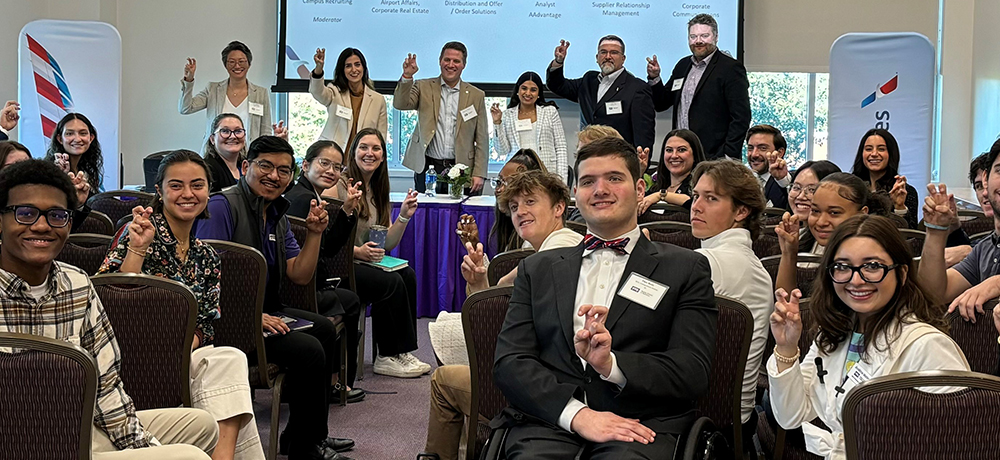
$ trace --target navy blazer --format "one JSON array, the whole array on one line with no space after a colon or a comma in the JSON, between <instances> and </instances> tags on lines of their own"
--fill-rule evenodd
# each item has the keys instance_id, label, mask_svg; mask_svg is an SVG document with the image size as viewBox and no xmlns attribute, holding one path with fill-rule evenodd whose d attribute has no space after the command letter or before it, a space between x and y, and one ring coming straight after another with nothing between
<instances>
[{"instance_id":1,"label":"navy blazer","mask_svg":"<svg viewBox=\"0 0 1000 460\"><path fill-rule=\"evenodd\" d=\"M689 128L697 134L704 148L706 158L710 160L718 159L726 156L742 162L742 148L751 120L747 72L742 63L718 50L713 56L699 82L688 113ZM681 59L674 68L668 81L660 81L651 87L656 111L664 111L674 106L673 125L677 128L682 89L672 91L674 81L686 79L693 64L691 55Z\"/></svg>"},{"instance_id":2,"label":"navy blazer","mask_svg":"<svg viewBox=\"0 0 1000 460\"><path fill-rule=\"evenodd\" d=\"M765 197L765 201L771 201L771 207L773 207L784 209L788 209L788 193L787 189L779 185L774 177L769 177L767 182L765 184L763 192Z\"/></svg>"},{"instance_id":3,"label":"navy blazer","mask_svg":"<svg viewBox=\"0 0 1000 460\"><path fill-rule=\"evenodd\" d=\"M0 141L4 141L8 140L8 136L4 132L0 131Z\"/></svg>"},{"instance_id":4,"label":"navy blazer","mask_svg":"<svg viewBox=\"0 0 1000 460\"><path fill-rule=\"evenodd\" d=\"M588 71L579 79L565 79L564 74L564 65L554 69L550 67L547 71L546 82L548 89L557 95L579 104L581 113L581 127L593 124L607 125L617 130L626 141L633 145L654 149L655 129L655 113L651 89L647 83L637 78L626 70L622 72L600 101L596 101L599 71ZM622 114L607 115L606 107L608 101L620 101L622 105Z\"/></svg>"}]
</instances>

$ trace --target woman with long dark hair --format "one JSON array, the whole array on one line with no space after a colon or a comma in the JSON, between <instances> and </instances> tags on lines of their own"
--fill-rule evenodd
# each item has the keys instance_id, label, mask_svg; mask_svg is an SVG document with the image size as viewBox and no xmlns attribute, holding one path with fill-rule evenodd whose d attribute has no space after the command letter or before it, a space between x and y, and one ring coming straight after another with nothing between
<instances>
[{"instance_id":1,"label":"woman with long dark hair","mask_svg":"<svg viewBox=\"0 0 1000 460\"><path fill-rule=\"evenodd\" d=\"M89 119L81 113L69 113L58 122L53 132L45 159L49 161L54 161L66 171L76 174L83 172L86 180L90 186L90 195L103 191L103 157L96 129Z\"/></svg>"},{"instance_id":2,"label":"woman with long dark hair","mask_svg":"<svg viewBox=\"0 0 1000 460\"><path fill-rule=\"evenodd\" d=\"M337 61L332 82L324 85L325 48L318 48L314 57L315 67L311 73L309 91L316 101L328 108L328 118L319 140L331 140L342 146L353 145L353 140L358 131L367 128L376 128L383 137L387 136L387 109L385 98L374 89L374 84L370 78L367 62L361 51L355 48L347 48L342 51Z\"/></svg>"},{"instance_id":3,"label":"woman with long dark hair","mask_svg":"<svg viewBox=\"0 0 1000 460\"><path fill-rule=\"evenodd\" d=\"M555 102L545 100L542 79L536 72L524 72L518 79L506 110L501 111L499 104L492 104L491 113L495 127L494 132L499 152L503 155L525 149L532 149L548 170L566 181L568 177L569 160L564 130Z\"/></svg>"},{"instance_id":4,"label":"woman with long dark hair","mask_svg":"<svg viewBox=\"0 0 1000 460\"><path fill-rule=\"evenodd\" d=\"M871 191L885 195L890 198L893 205L893 213L904 218L911 229L917 228L918 196L915 188L906 183L906 177L899 174L900 151L896 138L885 129L874 128L869 130L862 136L852 168L852 173L868 183Z\"/></svg>"},{"instance_id":5,"label":"woman with long dark hair","mask_svg":"<svg viewBox=\"0 0 1000 460\"><path fill-rule=\"evenodd\" d=\"M243 173L241 169L246 152L246 133L243 122L236 114L224 113L215 117L211 126L211 133L205 144L203 154L212 176L211 193L217 192L225 188L236 185Z\"/></svg>"},{"instance_id":6,"label":"woman with long dark hair","mask_svg":"<svg viewBox=\"0 0 1000 460\"><path fill-rule=\"evenodd\" d=\"M639 211L640 215L654 204L661 201L671 204L690 208L691 190L694 184L691 183L691 173L697 165L706 159L703 147L697 135L693 131L685 129L677 129L667 133L661 146L661 159L656 170L656 177L652 187L647 190L646 197L639 205Z\"/></svg>"}]
</instances>

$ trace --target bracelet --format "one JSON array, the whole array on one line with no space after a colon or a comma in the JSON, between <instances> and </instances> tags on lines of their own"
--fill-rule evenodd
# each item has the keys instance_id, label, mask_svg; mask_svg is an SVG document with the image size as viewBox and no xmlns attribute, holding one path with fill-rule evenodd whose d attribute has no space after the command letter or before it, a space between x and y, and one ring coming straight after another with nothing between
<instances>
[{"instance_id":1,"label":"bracelet","mask_svg":"<svg viewBox=\"0 0 1000 460\"><path fill-rule=\"evenodd\" d=\"M127 246L128 253L129 252L143 258L146 256L146 252L137 250L131 247L132 246Z\"/></svg>"},{"instance_id":2,"label":"bracelet","mask_svg":"<svg viewBox=\"0 0 1000 460\"><path fill-rule=\"evenodd\" d=\"M949 227L924 222L925 227L930 229L942 231L946 231L949 230Z\"/></svg>"},{"instance_id":3,"label":"bracelet","mask_svg":"<svg viewBox=\"0 0 1000 460\"><path fill-rule=\"evenodd\" d=\"M893 209L894 214L898 215L899 216L904 216L908 213L908 209L909 208L905 207L902 209Z\"/></svg>"},{"instance_id":4,"label":"bracelet","mask_svg":"<svg viewBox=\"0 0 1000 460\"><path fill-rule=\"evenodd\" d=\"M778 353L777 348L777 344L774 348L773 354L776 359L779 363L788 364L793 364L797 362L800 356L800 351L797 346L795 355L791 357L785 357Z\"/></svg>"},{"instance_id":5,"label":"bracelet","mask_svg":"<svg viewBox=\"0 0 1000 460\"><path fill-rule=\"evenodd\" d=\"M406 223L410 221L410 219L400 215L400 216L397 217L397 222Z\"/></svg>"}]
</instances>

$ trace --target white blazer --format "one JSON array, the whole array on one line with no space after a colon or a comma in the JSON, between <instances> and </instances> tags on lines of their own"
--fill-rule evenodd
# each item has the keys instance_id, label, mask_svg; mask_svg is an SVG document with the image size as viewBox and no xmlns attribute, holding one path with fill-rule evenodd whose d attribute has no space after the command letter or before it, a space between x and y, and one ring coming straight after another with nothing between
<instances>
[{"instance_id":1,"label":"white blazer","mask_svg":"<svg viewBox=\"0 0 1000 460\"><path fill-rule=\"evenodd\" d=\"M849 340L847 340L829 355L822 353L814 343L801 365L797 363L779 375L775 355L769 358L767 365L771 404L777 421L784 429L802 428L808 452L830 459L841 460L846 459L842 410L847 395L859 382L844 376ZM871 350L869 363L862 360L855 364L869 379L890 374L930 370L969 370L969 365L961 349L948 335L925 323L918 322L902 325L899 336L887 347L883 337L879 345L883 351ZM822 383L816 376L816 358L821 358L826 375ZM934 387L926 389L936 393L950 393L961 388ZM808 423L817 417L833 432L829 432ZM839 385L843 391L837 391Z\"/></svg>"},{"instance_id":2,"label":"white blazer","mask_svg":"<svg viewBox=\"0 0 1000 460\"><path fill-rule=\"evenodd\" d=\"M324 86L322 78L310 78L309 92L318 102L327 107L328 113L328 120L318 139L325 140L333 140L346 152L351 147L346 145L353 123L353 114L350 91L342 91L331 83ZM382 133L383 137L387 137L387 110L385 98L379 93L365 85L359 117L357 131L367 128L376 128ZM342 107L342 116L337 115L338 107Z\"/></svg>"},{"instance_id":3,"label":"white blazer","mask_svg":"<svg viewBox=\"0 0 1000 460\"><path fill-rule=\"evenodd\" d=\"M538 146L537 153L548 171L557 174L565 181L568 175L568 155L564 129L557 108L553 106L536 106L537 121L535 125L536 142ZM520 138L515 125L518 115L518 106L504 110L500 126L492 131L497 142L497 149L501 155L513 153L520 149L519 142Z\"/></svg>"},{"instance_id":4,"label":"white blazer","mask_svg":"<svg viewBox=\"0 0 1000 460\"><path fill-rule=\"evenodd\" d=\"M223 112L227 95L228 79L217 82L210 82L207 87L197 94L193 95L194 82L188 82L182 79L181 95L178 108L180 113L185 115L207 109L207 123L205 141L211 136L211 126L216 116ZM266 88L255 85L248 81L248 102L260 104L264 107L261 115L250 115L250 120L246 122L245 127L247 133L246 142L247 146L255 139L263 135L272 135L273 131L270 104L270 91Z\"/></svg>"}]
</instances>

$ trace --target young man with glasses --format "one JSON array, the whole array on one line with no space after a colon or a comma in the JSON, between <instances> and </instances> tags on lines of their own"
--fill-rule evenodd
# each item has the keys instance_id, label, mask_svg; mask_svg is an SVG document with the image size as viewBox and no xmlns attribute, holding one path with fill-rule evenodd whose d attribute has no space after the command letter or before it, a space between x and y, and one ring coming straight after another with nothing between
<instances>
[{"instance_id":1,"label":"young man with glasses","mask_svg":"<svg viewBox=\"0 0 1000 460\"><path fill-rule=\"evenodd\" d=\"M218 437L218 425L210 414L199 409L173 408L137 411L120 378L122 362L114 332L102 305L85 272L73 266L54 261L67 240L77 199L73 183L54 163L41 160L26 160L9 166L0 173L0 232L3 243L0 265L0 332L32 334L68 342L81 347L95 358L99 377L92 449L96 460L116 451L114 458L168 458L172 459L209 458L206 454L214 448Z\"/></svg>"},{"instance_id":2,"label":"young man with glasses","mask_svg":"<svg viewBox=\"0 0 1000 460\"><path fill-rule=\"evenodd\" d=\"M312 279L317 265L322 236L327 227L329 219L322 200L312 198L306 220L308 230L307 237L300 248L291 230L286 214L290 204L282 195L291 181L294 170L294 150L286 140L272 136L263 136L251 143L242 167L245 174L236 185L213 195L207 204L211 219L199 221L195 235L202 240L212 239L231 241L249 246L261 251L267 263L267 277L264 303L263 330L275 334L264 340L269 361L283 368L287 374L289 387L286 391L290 412L288 425L281 437L280 450L288 450L290 459L347 459L337 452L352 449L353 440L327 437L328 404L333 360L339 350L334 324L327 317L282 304L279 292L280 281L285 277L297 284L305 285ZM301 331L291 331L279 315L285 315L313 322L313 327Z\"/></svg>"}]
</instances>

